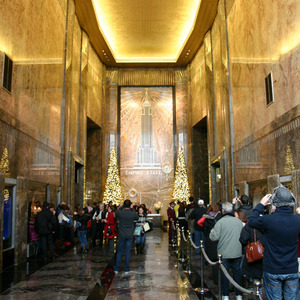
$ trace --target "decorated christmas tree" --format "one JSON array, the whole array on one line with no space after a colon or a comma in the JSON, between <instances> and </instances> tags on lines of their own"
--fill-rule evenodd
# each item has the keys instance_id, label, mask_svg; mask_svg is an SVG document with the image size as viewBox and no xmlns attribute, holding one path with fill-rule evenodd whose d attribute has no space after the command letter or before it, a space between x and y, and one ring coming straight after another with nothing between
<instances>
[{"instance_id":1,"label":"decorated christmas tree","mask_svg":"<svg viewBox=\"0 0 300 300\"><path fill-rule=\"evenodd\" d=\"M190 191L187 174L184 155L182 147L180 147L179 150L177 158L175 175L173 191L172 199L174 200L185 201L189 204Z\"/></svg>"},{"instance_id":2,"label":"decorated christmas tree","mask_svg":"<svg viewBox=\"0 0 300 300\"><path fill-rule=\"evenodd\" d=\"M3 152L2 157L0 163L0 173L2 173L6 176L9 177L9 166L8 151L6 147Z\"/></svg>"},{"instance_id":3,"label":"decorated christmas tree","mask_svg":"<svg viewBox=\"0 0 300 300\"><path fill-rule=\"evenodd\" d=\"M121 203L123 200L121 191L120 180L118 169L117 159L116 154L114 146L111 150L109 163L108 168L107 176L103 200L104 203L108 203L112 200L112 203L117 205Z\"/></svg>"}]
</instances>

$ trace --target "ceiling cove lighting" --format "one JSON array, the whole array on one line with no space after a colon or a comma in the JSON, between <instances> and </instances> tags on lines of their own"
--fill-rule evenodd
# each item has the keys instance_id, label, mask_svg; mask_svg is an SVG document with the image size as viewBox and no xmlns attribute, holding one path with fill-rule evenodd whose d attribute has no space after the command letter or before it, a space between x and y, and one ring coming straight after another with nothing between
<instances>
[{"instance_id":1,"label":"ceiling cove lighting","mask_svg":"<svg viewBox=\"0 0 300 300\"><path fill-rule=\"evenodd\" d=\"M99 28L114 58L117 63L173 63L177 61L182 51L194 28L201 3L201 0L173 0L170 7L170 2L157 0L146 1L136 0L91 0L96 16Z\"/></svg>"}]
</instances>

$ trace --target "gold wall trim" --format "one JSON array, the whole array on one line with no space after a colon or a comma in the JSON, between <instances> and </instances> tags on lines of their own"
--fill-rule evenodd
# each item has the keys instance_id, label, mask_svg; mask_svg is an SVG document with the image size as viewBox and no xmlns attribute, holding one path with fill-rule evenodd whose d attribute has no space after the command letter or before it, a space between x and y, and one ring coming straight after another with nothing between
<instances>
[{"instance_id":1,"label":"gold wall trim","mask_svg":"<svg viewBox=\"0 0 300 300\"><path fill-rule=\"evenodd\" d=\"M175 69L118 69L118 80L117 84L120 86L171 86L175 85ZM108 74L112 74L110 71Z\"/></svg>"}]
</instances>

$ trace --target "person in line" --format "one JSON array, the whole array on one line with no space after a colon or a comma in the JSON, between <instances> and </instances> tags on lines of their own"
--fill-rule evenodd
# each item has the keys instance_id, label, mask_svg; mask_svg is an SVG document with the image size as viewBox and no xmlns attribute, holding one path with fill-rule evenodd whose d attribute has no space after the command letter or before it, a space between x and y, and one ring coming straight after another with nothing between
<instances>
[{"instance_id":1,"label":"person in line","mask_svg":"<svg viewBox=\"0 0 300 300\"><path fill-rule=\"evenodd\" d=\"M184 204L184 202L181 202L179 206L179 208L177 212L177 217L179 225L180 230L180 234L182 232L182 228L184 229L185 237L188 229L186 218L186 208Z\"/></svg>"},{"instance_id":2,"label":"person in line","mask_svg":"<svg viewBox=\"0 0 300 300\"><path fill-rule=\"evenodd\" d=\"M191 238L193 242L195 241L194 236L195 229L194 228L194 222L190 217L191 214L195 208L195 205L193 197L190 197L189 199L190 203L187 205L186 210L186 220L188 224L188 228L190 235Z\"/></svg>"},{"instance_id":3,"label":"person in line","mask_svg":"<svg viewBox=\"0 0 300 300\"><path fill-rule=\"evenodd\" d=\"M244 227L248 221L247 217L245 213L242 209L238 209L238 210L234 212L234 216L242 221L243 225Z\"/></svg>"},{"instance_id":4,"label":"person in line","mask_svg":"<svg viewBox=\"0 0 300 300\"><path fill-rule=\"evenodd\" d=\"M293 300L298 300L299 296L299 284L297 254L297 241L300 231L300 218L293 214L292 207L296 204L296 199L288 189L283 186L276 187L272 194L268 194L264 196L254 210L252 215L249 219L249 226L264 231L265 243L265 248L263 262L263 276L266 295L268 300L281 300L283 295L284 299ZM270 204L272 205L273 214L269 215L263 215L264 207Z\"/></svg>"},{"instance_id":5,"label":"person in line","mask_svg":"<svg viewBox=\"0 0 300 300\"><path fill-rule=\"evenodd\" d=\"M56 219L54 214L49 211L49 203L44 201L42 209L36 216L34 228L39 235L41 248L44 261L45 260L47 260L47 244L50 252L51 258L53 261L55 257L55 256L52 237L52 232L56 226Z\"/></svg>"},{"instance_id":6,"label":"person in line","mask_svg":"<svg viewBox=\"0 0 300 300\"><path fill-rule=\"evenodd\" d=\"M132 245L134 234L133 236L134 230L134 221L139 219L136 213L131 207L132 204L130 200L126 199L123 206L118 209L115 214L116 219L119 221L119 232L118 247L115 266L114 265L114 270L117 275L121 267L123 253L125 250L125 258L124 263L125 275L128 275L130 271L130 253Z\"/></svg>"},{"instance_id":7,"label":"person in line","mask_svg":"<svg viewBox=\"0 0 300 300\"><path fill-rule=\"evenodd\" d=\"M195 244L198 248L200 245L200 240L203 240L205 246L205 243L203 231L203 227L199 226L197 222L201 219L206 212L206 210L204 206L204 200L200 199L198 201L198 205L193 211L190 215L190 219L194 220L194 225L195 233L194 231L195 240ZM200 249L196 249L196 253L198 254L200 253Z\"/></svg>"},{"instance_id":8,"label":"person in line","mask_svg":"<svg viewBox=\"0 0 300 300\"><path fill-rule=\"evenodd\" d=\"M174 229L173 230L173 225L176 226L176 216L174 208L175 207L175 203L173 200L171 203L170 201L169 208L167 210L168 221L169 229L168 234L169 232L169 244L171 244L176 233Z\"/></svg>"},{"instance_id":9,"label":"person in line","mask_svg":"<svg viewBox=\"0 0 300 300\"><path fill-rule=\"evenodd\" d=\"M105 220L104 219L105 224L104 233L105 236L108 240L109 245L109 249L110 253L114 253L114 239L117 235L116 231L116 227L117 223L116 223L114 206L108 206L107 211L107 216Z\"/></svg>"},{"instance_id":10,"label":"person in line","mask_svg":"<svg viewBox=\"0 0 300 300\"><path fill-rule=\"evenodd\" d=\"M136 238L135 245L136 243L136 250L137 254L143 254L143 252L145 241L146 234L145 233L143 227L147 220L147 218L143 207L141 205L138 209L138 219L136 223L136 229L138 226L139 230L139 234Z\"/></svg>"},{"instance_id":11,"label":"person in line","mask_svg":"<svg viewBox=\"0 0 300 300\"><path fill-rule=\"evenodd\" d=\"M263 274L263 270L262 259L249 263L248 263L246 255L244 254L246 246L250 243L254 242L255 241L260 241L263 246L264 246L264 235L262 230L255 229L249 226L249 222L246 222L246 223L241 232L240 241L242 245L243 249L243 254L241 271L243 278L244 276L253 287L254 281L258 281L262 282Z\"/></svg>"},{"instance_id":12,"label":"person in line","mask_svg":"<svg viewBox=\"0 0 300 300\"><path fill-rule=\"evenodd\" d=\"M212 241L218 241L218 248L217 246L218 253L222 255L222 262L228 273L230 271L230 267L232 267L233 275L233 279L240 285L242 284L241 279L241 273L240 268L242 253L242 248L241 244L239 240L243 224L239 219L234 217L232 213L232 203L228 202L222 203L222 211L223 215L221 219L216 223L209 236ZM223 298L223 300L229 300L229 281L222 271L221 287ZM236 300L242 300L242 292L235 288Z\"/></svg>"},{"instance_id":13,"label":"person in line","mask_svg":"<svg viewBox=\"0 0 300 300\"><path fill-rule=\"evenodd\" d=\"M87 237L87 224L90 219L91 219L91 215L87 213L83 210L81 210L79 214L78 214L74 212L74 219L75 219L77 223L78 237L80 242L80 246L79 253L88 253L89 249L89 247Z\"/></svg>"},{"instance_id":14,"label":"person in line","mask_svg":"<svg viewBox=\"0 0 300 300\"><path fill-rule=\"evenodd\" d=\"M208 256L211 261L218 261L218 255L217 250L218 242L216 241L212 241L209 237L209 235L211 231L214 227L217 222L221 217L222 215L219 209L219 205L215 203L208 207L206 214L204 215L205 219L203 226L203 231L205 238L206 241L205 246L205 250ZM212 265L211 267L212 269L213 281L217 286L218 282L218 272L219 266L217 265Z\"/></svg>"},{"instance_id":15,"label":"person in line","mask_svg":"<svg viewBox=\"0 0 300 300\"><path fill-rule=\"evenodd\" d=\"M100 202L96 210L95 208L92 214L92 244L94 248L96 246L96 242L97 236L99 239L99 246L102 247L103 243L103 233L105 225L106 213L104 209L104 204Z\"/></svg>"}]
</instances>

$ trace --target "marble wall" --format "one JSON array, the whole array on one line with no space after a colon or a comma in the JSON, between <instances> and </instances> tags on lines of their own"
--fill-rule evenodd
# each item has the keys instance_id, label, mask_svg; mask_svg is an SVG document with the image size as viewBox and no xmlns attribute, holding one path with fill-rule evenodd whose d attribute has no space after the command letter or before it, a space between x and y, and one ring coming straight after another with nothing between
<instances>
[{"instance_id":1,"label":"marble wall","mask_svg":"<svg viewBox=\"0 0 300 300\"><path fill-rule=\"evenodd\" d=\"M265 1L261 3L246 3L240 0L220 0L218 7L218 12L212 27L206 36L202 45L190 66L190 104L192 127L206 116L208 125L208 138L210 161L212 165L219 161L221 165L222 187L224 200L229 199L234 195L234 190L238 183L245 181L254 186L254 181L265 182L268 175L277 174L281 177L291 175L293 171L299 169L300 137L299 124L299 86L299 52L300 2L295 0L279 1ZM265 78L271 71L273 76L274 101L271 105L266 105ZM267 190L262 187L261 191ZM211 184L216 185L212 180Z\"/></svg>"},{"instance_id":2,"label":"marble wall","mask_svg":"<svg viewBox=\"0 0 300 300\"><path fill-rule=\"evenodd\" d=\"M0 153L6 147L9 153L10 165L10 173L12 177L24 176L33 180L43 180L57 185L60 167L59 163L60 119L60 104L62 95L64 30L65 26L64 1L46 1L43 6L37 1L6 1L2 0L0 16L0 57L5 53L13 60L12 92L10 93L3 89L0 90ZM52 30L54 22L57 30ZM2 75L2 59L0 70ZM47 15L46 19L41 17Z\"/></svg>"},{"instance_id":3,"label":"marble wall","mask_svg":"<svg viewBox=\"0 0 300 300\"><path fill-rule=\"evenodd\" d=\"M73 0L48 0L41 2L37 0L23 1L14 1L0 0L1 7L0 16L0 57L5 53L13 60L12 92L8 92L4 89L0 89L0 154L7 148L9 156L9 176L13 178L24 178L25 185L21 185L29 193L35 193L34 182L42 184L45 188L43 199L56 204L58 186L62 187L61 200L73 206L76 201L83 201L84 174L83 167L86 161L87 133L87 117L98 126L102 125L102 117L105 69L103 65L90 44L88 37L82 30L75 14L75 6ZM21 240L16 245L16 262L24 261L26 254L27 230L26 226L16 226L16 237ZM18 196L18 216L24 216L27 212L29 197ZM74 182L75 171L78 166L82 166L79 184ZM0 74L2 79L3 62L1 58L0 67ZM86 173L93 177L93 170L87 169ZM101 183L101 176L97 170L97 181ZM97 139L97 148L101 147L101 140ZM101 153L98 153L98 161L102 160ZM98 194L102 190L98 186ZM75 198L79 193L80 199ZM100 162L98 169L102 167Z\"/></svg>"}]
</instances>

